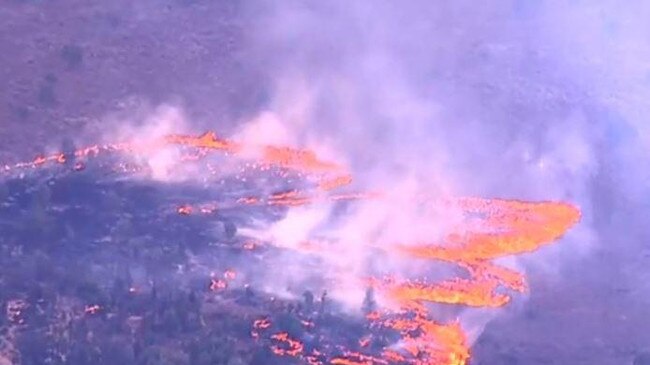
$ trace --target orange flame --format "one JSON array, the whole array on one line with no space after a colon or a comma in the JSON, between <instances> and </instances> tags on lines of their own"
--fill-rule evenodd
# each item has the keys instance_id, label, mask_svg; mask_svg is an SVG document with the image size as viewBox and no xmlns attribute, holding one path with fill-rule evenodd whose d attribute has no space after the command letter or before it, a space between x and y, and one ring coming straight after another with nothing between
<instances>
[{"instance_id":1,"label":"orange flame","mask_svg":"<svg viewBox=\"0 0 650 365\"><path fill-rule=\"evenodd\" d=\"M442 243L408 244L402 243L391 247L398 253L410 257L455 263L467 271L469 278L457 278L438 283L419 281L371 280L376 288L398 303L402 309L399 313L370 312L366 317L374 325L390 327L401 333L404 353L385 349L380 358L351 351L331 360L331 364L346 365L404 363L419 365L465 365L470 357L467 339L459 323L441 323L431 320L424 303L430 302L456 304L474 307L500 307L510 302L511 296L497 289L504 288L523 293L528 289L523 275L513 270L494 264L491 260L506 256L531 252L558 239L580 219L580 211L572 205L559 202L542 202L534 203L512 200L495 200L476 198L463 198L441 202L459 207L465 212L478 214L489 231L471 231L466 227L445 237ZM290 169L299 175L314 174L319 180L316 187L322 193L315 197L295 191L274 194L267 197L241 197L235 203L245 205L298 206L312 203L319 199L338 201L383 198L381 193L328 193L352 183L353 179L339 164L319 159L313 151L275 146L251 146L219 138L213 131L197 136L173 134L143 142L128 142L90 146L76 150L73 155L78 158L89 158L106 152L144 152L168 146L179 146L197 149L196 153L184 154L181 161L196 161L207 155L207 151L219 151L229 155L245 157L244 152L256 151L260 162L247 164L248 168L269 171L272 166L279 168L279 176L291 179ZM279 343L271 349L280 356L299 356L311 365L322 364L318 357L322 356L316 349L309 355L303 353L303 345L285 333L277 333L270 338ZM41 167L51 163L65 164L67 159L65 154L58 153L47 156L38 156L32 161L3 166L5 171ZM214 205L195 208L189 205L182 205L177 208L177 214L188 215L195 211L208 214L216 209ZM234 279L235 272L225 271L224 280L211 278L210 289L216 291L226 289L228 280ZM271 327L269 319L258 319L253 324L252 336L258 339L260 331ZM309 251L325 249L308 242L297 247ZM85 313L94 314L101 309L97 304L85 308ZM255 249L256 242L247 242L242 245L247 250ZM85 166L83 162L77 160L73 170L82 170ZM359 341L361 347L368 346L368 338Z\"/></svg>"},{"instance_id":2,"label":"orange flame","mask_svg":"<svg viewBox=\"0 0 650 365\"><path fill-rule=\"evenodd\" d=\"M300 355L303 351L304 347L302 343L289 337L287 333L282 332L271 336L272 339L280 342L283 346L276 345L272 346L271 350L278 356L292 356L294 357Z\"/></svg>"},{"instance_id":3,"label":"orange flame","mask_svg":"<svg viewBox=\"0 0 650 365\"><path fill-rule=\"evenodd\" d=\"M445 261L459 264L470 272L471 279L453 279L437 284L430 284L417 282L391 283L380 287L405 308L412 308L417 314L415 318L387 321L383 324L404 332L405 348L413 355L427 360L415 360L415 364L436 364L465 365L470 356L465 336L458 322L446 325L426 319L426 309L419 303L426 302L457 304L476 307L501 307L510 301L510 295L495 292L501 286L521 292L527 290L523 276L515 271L492 264L488 260L504 256L533 251L561 237L570 227L578 222L580 215L579 209L567 204L547 202L531 203L516 201L465 198L457 201L466 211L483 213L495 233L470 232L454 233L447 237L448 245L399 245L397 249L404 254L415 257ZM416 338L406 334L416 328L421 331L421 335Z\"/></svg>"}]
</instances>

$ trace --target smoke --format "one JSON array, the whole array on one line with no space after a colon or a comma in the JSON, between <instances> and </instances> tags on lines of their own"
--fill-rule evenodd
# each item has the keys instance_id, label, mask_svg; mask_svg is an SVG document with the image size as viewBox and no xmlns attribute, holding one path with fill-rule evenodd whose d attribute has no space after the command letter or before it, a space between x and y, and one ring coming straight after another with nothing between
<instances>
[{"instance_id":1,"label":"smoke","mask_svg":"<svg viewBox=\"0 0 650 365\"><path fill-rule=\"evenodd\" d=\"M160 139L169 134L177 133L181 133L187 130L188 123L186 118L183 113L181 108L170 105L162 105L148 112L146 117L142 119L135 119L139 123L135 124L124 121L114 124L120 126L116 131L116 136L111 140L124 141L143 141ZM135 156L137 161L144 164L150 172L150 177L155 180L164 181L170 181L180 178L178 174L172 173L173 169L180 157L178 149L164 148L166 149L146 149Z\"/></svg>"},{"instance_id":2,"label":"smoke","mask_svg":"<svg viewBox=\"0 0 650 365\"><path fill-rule=\"evenodd\" d=\"M647 200L649 125L645 120L648 113L650 43L646 18L650 7L641 3L533 1L513 0L486 4L465 0L449 2L433 1L269 1L260 0L242 5L249 21L247 57L266 77L270 97L254 117L242 120L233 138L254 145L289 145L311 149L324 159L342 164L355 177L350 191L385 191L387 199L363 202L341 208L338 204L318 204L292 210L280 221L243 232L290 249L299 249L304 242L323 240L330 248L321 253L295 254L288 250L275 257L263 281L271 291L282 292L300 278L322 278L331 294L352 309L360 309L366 283L363 279L371 273L396 273L405 277L444 275L447 268L410 260L377 255L369 246L384 248L394 244L435 243L463 220L460 211L420 203L419 197L481 196L530 200L566 200L579 205L583 221L563 239L563 244L551 246L529 257L504 259L504 264L527 271L551 273L560 281L561 271L603 245L611 231L624 229L641 234L641 220ZM117 132L117 137L150 137L190 129L179 108L164 107L156 111L129 115L129 119L147 121ZM156 179L173 180L169 166L178 158L177 151L144 156ZM494 312L474 311L463 314L464 325L475 339ZM620 250L634 251L631 245Z\"/></svg>"},{"instance_id":3,"label":"smoke","mask_svg":"<svg viewBox=\"0 0 650 365\"><path fill-rule=\"evenodd\" d=\"M132 144L134 148L122 156L129 159L134 164L142 167L140 177L160 182L199 182L205 180L207 176L205 170L191 164L182 164L183 159L189 156L178 146L166 145L162 148L160 142L167 136L177 134L196 134L192 121L187 116L182 105L173 103L165 103L154 106L145 99L133 97L123 101L118 109L103 117L99 131L85 131L85 134L78 136L77 145L87 145L83 141L90 139L87 135L98 134L100 143L110 145L115 143L128 145ZM182 173L178 172L182 167Z\"/></svg>"},{"instance_id":4,"label":"smoke","mask_svg":"<svg viewBox=\"0 0 650 365\"><path fill-rule=\"evenodd\" d=\"M439 2L349 1L309 2L308 1L256 2L247 9L255 24L250 31L251 56L266 73L272 90L270 100L256 118L243 122L238 136L260 143L287 143L316 150L345 164L354 177L353 189L388 191L391 198L380 202L365 202L348 209L338 221L332 223L333 205L312 206L292 213L264 231L273 239L290 246L325 236L334 246L335 257L323 257L323 273L348 289L335 296L351 306L360 306L364 283L360 280L373 266L372 252L360 247L371 243L381 247L397 243L434 242L459 221L458 213L423 210L413 197L481 196L536 200L568 200L582 207L583 221L560 244L528 258L503 260L522 269L559 273L560 268L590 253L600 238L593 218L603 201L593 183L604 174L621 179L617 192L637 198L648 192L639 181L647 180L647 159L638 160L639 153L647 153L646 104L649 42L645 37L647 7L635 4L621 10L616 2L539 2L513 1L485 4L469 1ZM381 266L401 272L427 273L436 269L405 261L386 261ZM481 313L482 319L467 317L474 337L479 334L487 318ZM302 267L301 257L284 258L282 266Z\"/></svg>"}]
</instances>

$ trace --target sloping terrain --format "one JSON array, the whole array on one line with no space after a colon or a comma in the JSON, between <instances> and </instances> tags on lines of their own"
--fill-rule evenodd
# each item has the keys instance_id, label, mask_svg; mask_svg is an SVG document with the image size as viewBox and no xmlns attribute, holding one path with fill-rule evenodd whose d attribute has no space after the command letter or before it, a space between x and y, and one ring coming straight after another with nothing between
<instances>
[{"instance_id":1,"label":"sloping terrain","mask_svg":"<svg viewBox=\"0 0 650 365\"><path fill-rule=\"evenodd\" d=\"M2 335L0 364L86 363L203 364L263 364L296 362L291 356L272 357L274 344L290 352L294 345L275 335L286 332L297 337L312 338L310 320L333 343L328 358L340 355L335 345L345 343L347 349L360 349L368 323L322 307L321 292L306 294L303 301L274 300L254 286L246 288L242 277L229 278L228 270L244 261L262 265L265 249L254 249L235 231L254 219L275 219L283 214L285 207L240 207L202 214L179 214L180 207L221 199L224 191L180 184L166 184L124 178L103 166L89 164L81 171L61 166L3 177L0 189L1 268L0 293L5 316L1 316ZM185 105L197 133L216 127L227 134L237 119L252 112L265 97L265 80L256 67L265 63L246 54L246 29L254 19L243 16L237 2L164 0L124 1L91 4L81 1L11 1L0 6L0 54L0 76L6 85L0 91L0 164L27 160L61 146L67 138L97 140L111 127L110 119L125 119L142 104L169 102ZM650 346L647 264L648 235L636 232L645 222L643 202L624 201L612 180L608 186L594 187L594 211L600 244L591 255L570 261L550 275L543 269L529 269L530 297L505 310L490 323L474 345L472 364L625 364L644 357L641 353ZM254 339L255 321L269 317L272 326ZM602 176L614 175L615 162L602 166ZM396 335L389 331L377 337L392 343ZM243 280L222 291L229 280Z\"/></svg>"}]
</instances>

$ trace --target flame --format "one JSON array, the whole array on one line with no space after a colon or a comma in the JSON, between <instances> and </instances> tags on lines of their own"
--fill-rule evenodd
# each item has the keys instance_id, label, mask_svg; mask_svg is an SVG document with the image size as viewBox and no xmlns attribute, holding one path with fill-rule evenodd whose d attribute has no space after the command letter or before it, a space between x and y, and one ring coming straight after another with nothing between
<instances>
[{"instance_id":1,"label":"flame","mask_svg":"<svg viewBox=\"0 0 650 365\"><path fill-rule=\"evenodd\" d=\"M295 357L299 355L303 352L304 347L302 343L294 339L290 338L288 334L284 332L272 335L271 338L283 345L274 345L271 349L276 355L281 356L291 356Z\"/></svg>"},{"instance_id":2,"label":"flame","mask_svg":"<svg viewBox=\"0 0 650 365\"><path fill-rule=\"evenodd\" d=\"M261 318L263 319L258 319L253 322L253 328L258 329L266 329L270 327L271 325L271 323L269 319L267 318Z\"/></svg>"},{"instance_id":3,"label":"flame","mask_svg":"<svg viewBox=\"0 0 650 365\"><path fill-rule=\"evenodd\" d=\"M259 198L253 197L246 197L242 198L239 198L237 202L241 204L248 205L252 205L256 204L260 201Z\"/></svg>"},{"instance_id":4,"label":"flame","mask_svg":"<svg viewBox=\"0 0 650 365\"><path fill-rule=\"evenodd\" d=\"M210 214L215 212L216 210L217 212L217 208L216 204L210 204L208 205L207 205L200 207L199 211L204 214Z\"/></svg>"},{"instance_id":5,"label":"flame","mask_svg":"<svg viewBox=\"0 0 650 365\"><path fill-rule=\"evenodd\" d=\"M411 362L417 364L438 364L459 365L466 364L470 356L466 338L459 323L443 324L427 319L427 312L422 302L457 304L473 307L502 307L511 300L510 295L496 292L499 286L521 292L527 289L523 275L507 268L497 266L489 261L496 258L533 251L559 238L580 219L580 211L575 207L565 203L547 202L533 203L510 200L495 200L472 198L458 199L456 203L468 212L484 214L492 232L473 232L469 230L450 234L445 240L446 244L432 245L395 245L400 253L413 257L445 261L458 264L469 272L470 279L455 278L436 284L421 282L387 282L379 287L405 308L409 308L416 313L415 318L396 319L384 321L384 325L403 332L404 348L418 359ZM415 338L408 334L417 328L421 334ZM371 320L378 320L377 315L373 315Z\"/></svg>"},{"instance_id":6,"label":"flame","mask_svg":"<svg viewBox=\"0 0 650 365\"><path fill-rule=\"evenodd\" d=\"M260 331L267 329L271 326L271 321L267 318L260 318L262 319L258 319L253 322L253 328L251 332L251 337L256 340L259 339L260 335Z\"/></svg>"},{"instance_id":7,"label":"flame","mask_svg":"<svg viewBox=\"0 0 650 365\"><path fill-rule=\"evenodd\" d=\"M328 191L333 190L352 183L352 175L342 175L328 180L322 181L318 186L321 190Z\"/></svg>"},{"instance_id":8,"label":"flame","mask_svg":"<svg viewBox=\"0 0 650 365\"><path fill-rule=\"evenodd\" d=\"M403 363L417 365L465 365L470 357L469 343L459 322L443 323L432 320L425 303L440 303L478 307L499 308L511 302L511 293L502 289L523 293L528 290L524 276L519 272L494 264L493 259L532 252L557 240L580 220L580 210L573 205L561 202L527 202L515 200L486 199L472 197L434 201L441 206L454 206L469 214L479 216L480 230L467 225L452 231L441 242L398 243L391 245L389 254L397 254L405 257L446 262L458 265L468 275L436 283L425 280L368 279L372 286L399 305L400 310L395 312L370 312L366 316L371 328L382 327L391 328L401 334L400 350L385 349L377 356L351 351L341 351L342 355L330 359L330 364L353 365ZM267 171L285 179L312 177L317 195L293 190L262 196L248 196L235 199L230 205L302 206L320 201L348 201L364 199L383 199L386 195L382 192L333 192L352 183L354 178L339 164L321 159L312 151L282 146L254 146L221 138L211 131L197 136L174 134L143 141L132 141L83 147L68 155L61 153L38 156L31 161L3 166L5 172L21 169L42 167L51 164L66 164L70 157L87 159L103 153L144 153L171 146L196 149L181 155L180 160L185 163L194 162L206 157L210 150L249 160L254 156L255 162L247 161L238 178L246 182L245 169ZM273 342L271 349L276 355L298 357L311 365L323 365L325 355L317 350L306 354L302 343L282 331L269 337ZM176 208L177 214L188 215L197 212L209 214L216 210L216 203L201 206L181 205ZM224 290L236 276L235 271L227 270L222 279L211 277L210 287L212 291ZM254 320L251 336L258 340L261 332L272 325L268 318ZM305 241L294 248L307 252L326 250L328 246ZM101 309L97 304L85 307L85 314L95 314ZM253 250L259 243L250 241L242 244L244 249ZM360 348L368 348L370 337L359 339ZM73 169L79 171L85 168L84 162L76 161ZM310 329L315 325L309 320L303 320L301 324ZM130 166L122 171L134 171ZM216 171L208 166L210 173Z\"/></svg>"},{"instance_id":9,"label":"flame","mask_svg":"<svg viewBox=\"0 0 650 365\"><path fill-rule=\"evenodd\" d=\"M506 232L490 233L464 233L460 232L449 235L446 240L447 245L400 246L400 250L412 256L454 262L473 262L489 260L505 256L535 251L543 245L551 243L563 235L568 229L579 221L580 213L577 208L569 204L554 202L531 203L512 200L496 200L472 198L458 199L458 204L469 212L490 214L487 221L493 229L507 230Z\"/></svg>"}]
</instances>

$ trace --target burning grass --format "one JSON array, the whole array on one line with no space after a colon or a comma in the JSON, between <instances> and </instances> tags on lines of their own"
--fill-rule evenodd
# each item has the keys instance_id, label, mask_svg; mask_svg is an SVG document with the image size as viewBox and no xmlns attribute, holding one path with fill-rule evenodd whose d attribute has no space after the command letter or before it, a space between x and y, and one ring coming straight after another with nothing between
<instances>
[{"instance_id":1,"label":"burning grass","mask_svg":"<svg viewBox=\"0 0 650 365\"><path fill-rule=\"evenodd\" d=\"M510 301L512 292L524 292L528 289L522 274L494 263L497 258L531 252L557 240L581 218L577 207L563 202L528 202L513 200L473 198L447 198L430 204L453 205L468 215L480 216L481 230L468 225L455 228L438 242L419 243L401 242L379 247L372 242L357 243L365 250L376 248L388 255L454 264L466 275L435 283L423 279L404 279L396 275L389 278L367 277L376 292L396 304L395 308L374 311L361 321L352 320L353 326L342 336L334 318L323 309L327 302L324 295L318 303L307 300L299 306L295 303L279 312L291 314L271 320L268 316L250 319L249 340L276 356L310 364L416 364L463 365L470 359L470 346L459 321L441 321L429 313L428 303L439 303L473 307L501 308ZM169 135L150 140L91 146L64 153L40 156L31 161L3 166L8 175L42 167L59 166L73 174L91 174L87 171L75 167L82 163L86 166L91 158L117 154L122 156L145 155L165 148L182 148L180 164L201 164L200 168L211 171L208 159L211 152L242 160L245 166L223 179L214 193L202 194L205 199L195 202L171 199L172 207L161 223L173 226L172 219L182 220L187 232L196 237L208 219L234 211L243 216L254 215L253 208L284 210L325 201L334 202L384 199L385 192L357 192L350 190L354 177L339 164L322 160L311 151L277 146L250 146L220 138L210 132L198 136L184 135ZM229 293L244 285L236 271L228 269L221 275L212 274L205 284L204 300L215 303L237 302L249 305L257 300L248 287L236 297ZM230 245L250 254L277 242L260 242L236 237L232 227L229 234ZM250 182L261 174L269 175L281 182L275 191L259 193ZM80 312L84 316L108 316L116 307L100 303L85 303ZM205 331L211 324L203 318L205 312L193 310L192 320L182 313L183 326L197 326ZM308 254L330 251L331 246L308 242L290 248ZM146 165L126 169L122 163L120 173L146 172ZM238 189L238 195L223 191L235 183L240 187L252 186L250 190ZM137 231L125 224L117 235L134 236ZM146 204L146 194L138 194L130 204ZM128 313L130 318L146 318L146 311ZM274 300L268 303L262 300L269 313L273 313ZM157 295L152 285L148 295ZM141 295L138 291L129 292L133 296ZM167 252L160 257L172 258ZM252 311L237 309L241 314ZM215 180L205 185L212 188ZM187 263L178 264L181 270ZM188 243L180 242L181 249Z\"/></svg>"}]
</instances>

